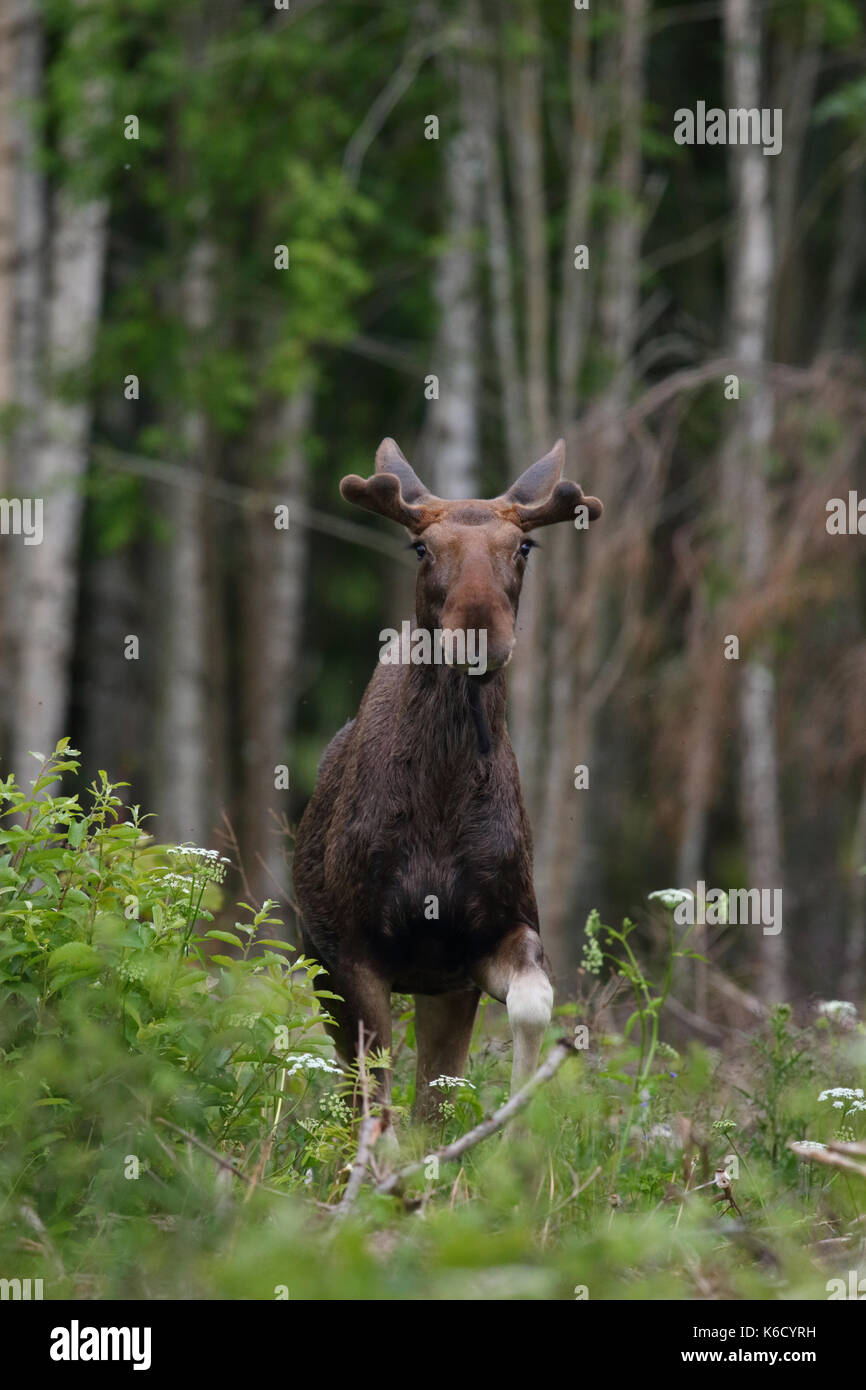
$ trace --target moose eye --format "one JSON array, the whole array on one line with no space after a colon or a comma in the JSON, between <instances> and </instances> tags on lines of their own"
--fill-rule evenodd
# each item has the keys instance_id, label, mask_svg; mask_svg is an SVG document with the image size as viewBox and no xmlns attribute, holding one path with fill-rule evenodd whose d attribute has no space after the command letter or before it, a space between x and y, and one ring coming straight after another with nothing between
<instances>
[{"instance_id":1,"label":"moose eye","mask_svg":"<svg viewBox=\"0 0 866 1390\"><path fill-rule=\"evenodd\" d=\"M519 547L519 552L524 558L528 557L530 550L537 545L534 541L527 539L522 542Z\"/></svg>"},{"instance_id":2,"label":"moose eye","mask_svg":"<svg viewBox=\"0 0 866 1390\"><path fill-rule=\"evenodd\" d=\"M412 547L420 560L428 553L426 545L422 541L412 542Z\"/></svg>"}]
</instances>

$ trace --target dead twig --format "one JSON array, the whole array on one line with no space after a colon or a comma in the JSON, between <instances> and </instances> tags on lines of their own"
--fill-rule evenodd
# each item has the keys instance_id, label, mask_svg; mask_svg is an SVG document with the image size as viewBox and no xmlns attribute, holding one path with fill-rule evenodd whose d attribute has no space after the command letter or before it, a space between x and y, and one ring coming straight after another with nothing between
<instances>
[{"instance_id":1,"label":"dead twig","mask_svg":"<svg viewBox=\"0 0 866 1390\"><path fill-rule=\"evenodd\" d=\"M579 1177L571 1169L574 1184L571 1192L554 1206L549 1209L548 1218L552 1217L578 1197L595 1179L602 1172L602 1168L599 1164L583 1182L579 1182Z\"/></svg>"},{"instance_id":2,"label":"dead twig","mask_svg":"<svg viewBox=\"0 0 866 1390\"><path fill-rule=\"evenodd\" d=\"M358 1196L371 1161L373 1147L381 1129L381 1122L370 1115L369 1086L366 1063L367 1047L365 1041L363 1023L359 1021L357 1054L358 1060L358 1072L362 1098L362 1118L359 1130L358 1145L355 1158L352 1164L344 1193L338 1205L332 1209L336 1219L343 1219L351 1210Z\"/></svg>"},{"instance_id":3,"label":"dead twig","mask_svg":"<svg viewBox=\"0 0 866 1390\"><path fill-rule=\"evenodd\" d=\"M408 1178L425 1168L432 1157L440 1161L455 1161L470 1149L502 1128L524 1108L538 1089L554 1076L562 1064L575 1050L569 1041L563 1039L553 1047L542 1065L530 1080L501 1107L478 1125L455 1141L390 1174L378 1183L377 1191L381 1193L392 1193Z\"/></svg>"},{"instance_id":4,"label":"dead twig","mask_svg":"<svg viewBox=\"0 0 866 1390\"><path fill-rule=\"evenodd\" d=\"M236 866L240 874L244 892L248 902L253 903L258 910L262 905L254 896L247 875L240 849L238 838L233 825L224 807L221 813L222 828L217 831L217 835L226 847L232 850L236 858Z\"/></svg>"},{"instance_id":5,"label":"dead twig","mask_svg":"<svg viewBox=\"0 0 866 1390\"><path fill-rule=\"evenodd\" d=\"M866 1154L866 1144L833 1142L829 1143L826 1148L814 1149L808 1141L790 1141L787 1147L798 1156L810 1162L816 1163L854 1174L862 1178L866 1178L866 1166L856 1162L848 1154Z\"/></svg>"},{"instance_id":6,"label":"dead twig","mask_svg":"<svg viewBox=\"0 0 866 1390\"><path fill-rule=\"evenodd\" d=\"M229 1160L205 1144L194 1134L182 1128L162 1117L156 1117L158 1122L169 1128L201 1150L205 1154L223 1170L228 1172L249 1186L255 1187L258 1182L238 1168ZM262 1185L262 1190L277 1196L287 1197L290 1195L268 1186Z\"/></svg>"}]
</instances>

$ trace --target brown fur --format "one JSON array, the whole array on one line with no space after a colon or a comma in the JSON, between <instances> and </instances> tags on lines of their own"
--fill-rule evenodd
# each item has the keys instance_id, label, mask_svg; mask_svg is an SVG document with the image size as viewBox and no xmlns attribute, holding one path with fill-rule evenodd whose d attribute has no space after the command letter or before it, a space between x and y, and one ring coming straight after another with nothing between
<instances>
[{"instance_id":1,"label":"brown fur","mask_svg":"<svg viewBox=\"0 0 866 1390\"><path fill-rule=\"evenodd\" d=\"M510 658L525 560L519 549L529 529L573 518L575 505L586 505L590 519L600 514L602 505L559 477L564 454L562 443L520 477L505 496L491 500L452 501L431 497L393 442L385 439L377 454L377 471L370 480L347 477L340 488L346 498L400 522L428 549L419 566L416 599L417 627L487 630L488 675L479 677L439 665L377 665L356 716L336 735L323 756L316 788L297 832L293 875L302 915L304 950L327 967L330 987L343 997L332 1006L338 1050L347 1061L356 1054L359 1020L375 1035L374 1047L391 1046L390 992L415 993L418 1054L417 1114L429 1115L435 1097L427 1084L439 1074L462 1074L481 988L504 1000L511 980L542 965L538 915L533 887L531 835L505 720L505 665ZM425 899L438 898L438 920L425 917ZM381 1094L388 1102L388 1077Z\"/></svg>"}]
</instances>

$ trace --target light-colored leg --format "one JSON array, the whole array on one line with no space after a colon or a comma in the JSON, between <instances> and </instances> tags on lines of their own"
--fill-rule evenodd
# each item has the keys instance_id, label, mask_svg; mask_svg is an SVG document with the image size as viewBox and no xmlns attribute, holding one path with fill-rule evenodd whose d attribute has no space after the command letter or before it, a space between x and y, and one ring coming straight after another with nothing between
<instances>
[{"instance_id":1,"label":"light-colored leg","mask_svg":"<svg viewBox=\"0 0 866 1390\"><path fill-rule=\"evenodd\" d=\"M513 1040L512 1093L519 1089L537 1068L542 1039L552 1017L553 991L548 976L543 966L543 953L538 933L526 926L519 926L505 938L493 954L481 962L475 974L476 981L482 989L506 1005Z\"/></svg>"},{"instance_id":2,"label":"light-colored leg","mask_svg":"<svg viewBox=\"0 0 866 1390\"><path fill-rule=\"evenodd\" d=\"M424 1124L437 1118L438 1104L448 1093L430 1087L430 1082L440 1076L464 1076L479 997L479 989L471 988L463 991L435 996L415 995L415 1025L417 1053L415 1119Z\"/></svg>"}]
</instances>

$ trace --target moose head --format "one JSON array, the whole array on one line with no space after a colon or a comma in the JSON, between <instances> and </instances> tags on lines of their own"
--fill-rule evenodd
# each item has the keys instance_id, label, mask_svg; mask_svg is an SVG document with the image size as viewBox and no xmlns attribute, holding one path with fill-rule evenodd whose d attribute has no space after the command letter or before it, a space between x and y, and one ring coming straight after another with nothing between
<instances>
[{"instance_id":1,"label":"moose head","mask_svg":"<svg viewBox=\"0 0 866 1390\"><path fill-rule=\"evenodd\" d=\"M366 480L355 474L343 478L339 489L346 500L407 527L420 562L416 591L416 618L422 628L458 631L486 630L488 671L501 670L509 661L515 644L514 629L523 577L533 541L527 533L558 522L577 521L582 507L585 521L598 519L604 507L596 497L585 496L580 486L561 477L565 460L565 442L560 438L550 452L527 469L505 493L491 500L446 500L429 493L393 439L385 437L376 453L376 472Z\"/></svg>"}]
</instances>

